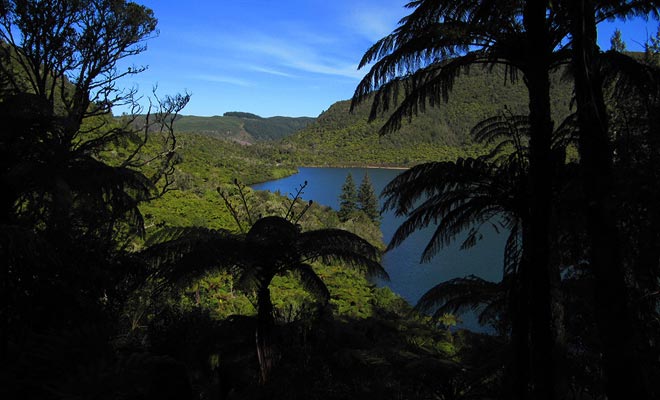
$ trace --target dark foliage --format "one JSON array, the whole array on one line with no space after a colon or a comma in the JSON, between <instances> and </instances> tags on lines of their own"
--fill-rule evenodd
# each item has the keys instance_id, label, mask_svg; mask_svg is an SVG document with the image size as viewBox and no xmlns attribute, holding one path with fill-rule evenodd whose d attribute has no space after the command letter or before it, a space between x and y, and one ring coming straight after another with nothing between
<instances>
[{"instance_id":1,"label":"dark foliage","mask_svg":"<svg viewBox=\"0 0 660 400\"><path fill-rule=\"evenodd\" d=\"M112 337L118 332L113 323L120 315L125 299L148 277L145 265L125 248L145 231L138 204L168 192L176 156L176 143L171 124L188 100L188 95L160 98L149 111L146 128L140 132L111 120L111 106L133 102L135 92L118 90L116 80L142 69L117 70L117 61L144 51L143 41L155 31L156 21L150 9L125 1L74 2L70 1L4 1L0 15L0 37L2 41L0 71L0 115L4 121L0 133L0 183L2 187L0 218L0 252L3 258L2 291L2 358L7 362L7 373L15 377L2 388L25 396L58 398L87 397L99 390L107 397L133 396L141 391L148 392L149 379L157 374L149 367L168 369L160 361L137 355L124 357L113 352ZM110 164L100 160L100 153L122 148L125 156ZM185 380L185 371L172 365L171 372ZM132 373L142 368L145 374L142 379ZM145 152L148 143L155 151ZM130 384L137 377L141 385Z\"/></svg>"},{"instance_id":2,"label":"dark foliage","mask_svg":"<svg viewBox=\"0 0 660 400\"><path fill-rule=\"evenodd\" d=\"M516 283L512 290L512 346L515 351L511 371L510 396L517 398L562 398L569 392L564 367L567 349L561 283L561 260L569 262L557 244L565 239L564 233L573 231L552 218L564 214L565 188L577 187L586 217L581 228L591 247L587 252L595 278L595 307L604 356L604 377L608 394L614 398L623 398L624 393L637 393L637 397L648 397L633 360L632 321L628 318L624 260L620 259L617 222L612 219L615 207L611 156L598 62L599 57L595 43L595 24L605 19L657 13L657 2L539 2L493 1L466 2L421 0L407 4L412 11L392 33L379 41L367 51L360 64L370 68L356 90L353 100L354 107L374 96L370 118L374 120L391 109L380 132L388 134L401 128L404 121L434 106L442 107L449 99L459 77L477 66L503 64L511 74L505 77L515 82L518 74L522 76L529 93L529 139L524 172L502 187L518 194L514 215L520 222L521 246ZM494 179L490 171L504 171L503 164L482 159L459 161L455 163L436 163L432 173L429 166L413 168L389 187L390 207L409 217L392 241L395 245L417 228L437 223L439 227L423 255L427 259L460 230L471 228L466 246L478 239L475 228L502 212L503 201L495 201L497 192L484 194ZM550 71L571 61L578 111L574 124L579 127L581 181L572 184L564 164L565 148L558 153L552 137L553 126L550 96ZM445 301L452 301L443 295L454 287L446 283L433 293ZM475 282L460 281L476 288ZM435 304L426 297L424 305ZM495 142L495 152L503 149ZM622 376L625 383L614 381Z\"/></svg>"},{"instance_id":3,"label":"dark foliage","mask_svg":"<svg viewBox=\"0 0 660 400\"><path fill-rule=\"evenodd\" d=\"M357 206L359 210L366 214L368 218L375 222L380 219L380 214L378 208L378 200L370 179L368 173L365 173L358 190L357 195Z\"/></svg>"},{"instance_id":4,"label":"dark foliage","mask_svg":"<svg viewBox=\"0 0 660 400\"><path fill-rule=\"evenodd\" d=\"M342 185L342 189L341 193L339 197L340 207L338 214L340 220L344 221L348 220L351 215L356 211L357 203L358 199L355 185L352 176L349 172L346 177L344 184Z\"/></svg>"}]
</instances>

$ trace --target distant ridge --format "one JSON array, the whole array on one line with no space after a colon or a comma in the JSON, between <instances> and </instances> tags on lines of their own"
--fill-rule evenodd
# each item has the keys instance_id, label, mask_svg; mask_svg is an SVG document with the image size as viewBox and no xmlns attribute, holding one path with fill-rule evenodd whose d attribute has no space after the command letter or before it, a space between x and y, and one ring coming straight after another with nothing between
<instances>
[{"instance_id":1,"label":"distant ridge","mask_svg":"<svg viewBox=\"0 0 660 400\"><path fill-rule=\"evenodd\" d=\"M234 111L232 112L226 112L222 115L225 117L236 117L246 119L264 119L260 116L255 114L244 112L240 112Z\"/></svg>"},{"instance_id":2,"label":"distant ridge","mask_svg":"<svg viewBox=\"0 0 660 400\"><path fill-rule=\"evenodd\" d=\"M265 118L252 113L232 111L226 113L222 116L203 117L197 116L180 116L175 125L176 132L194 132L247 143L254 143L260 141L271 141L281 139L294 133L314 122L316 118L308 117L284 117L278 116Z\"/></svg>"},{"instance_id":3,"label":"distant ridge","mask_svg":"<svg viewBox=\"0 0 660 400\"><path fill-rule=\"evenodd\" d=\"M253 144L258 142L279 140L292 134L306 127L317 119L312 117L286 117L278 116L265 118L252 113L232 111L226 113L222 116L213 116L209 117L188 115L181 115L177 118L174 128L177 133L197 133L234 141L243 144ZM143 124L143 117L139 117L134 123L138 125Z\"/></svg>"}]
</instances>

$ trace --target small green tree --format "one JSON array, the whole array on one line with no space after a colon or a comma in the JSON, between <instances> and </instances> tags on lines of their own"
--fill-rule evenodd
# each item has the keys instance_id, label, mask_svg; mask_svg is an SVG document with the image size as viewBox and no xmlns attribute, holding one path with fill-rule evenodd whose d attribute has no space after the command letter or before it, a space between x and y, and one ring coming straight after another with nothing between
<instances>
[{"instance_id":1,"label":"small green tree","mask_svg":"<svg viewBox=\"0 0 660 400\"><path fill-rule=\"evenodd\" d=\"M622 53L627 50L626 49L626 45L622 38L622 36L621 31L617 28L614 32L610 40L611 46L610 50L616 51Z\"/></svg>"},{"instance_id":2,"label":"small green tree","mask_svg":"<svg viewBox=\"0 0 660 400\"><path fill-rule=\"evenodd\" d=\"M342 191L339 197L340 203L340 208L338 213L339 219L343 222L347 221L352 213L356 212L357 206L358 196L356 192L356 188L351 174L349 172L342 187Z\"/></svg>"},{"instance_id":3,"label":"small green tree","mask_svg":"<svg viewBox=\"0 0 660 400\"><path fill-rule=\"evenodd\" d=\"M378 208L378 203L376 195L368 174L366 172L359 189L357 196L358 209L364 212L374 223L380 219L380 214Z\"/></svg>"},{"instance_id":4,"label":"small green tree","mask_svg":"<svg viewBox=\"0 0 660 400\"><path fill-rule=\"evenodd\" d=\"M644 61L648 64L656 66L660 64L659 58L660 52L660 25L658 25L658 29L655 35L649 38L645 44Z\"/></svg>"}]
</instances>

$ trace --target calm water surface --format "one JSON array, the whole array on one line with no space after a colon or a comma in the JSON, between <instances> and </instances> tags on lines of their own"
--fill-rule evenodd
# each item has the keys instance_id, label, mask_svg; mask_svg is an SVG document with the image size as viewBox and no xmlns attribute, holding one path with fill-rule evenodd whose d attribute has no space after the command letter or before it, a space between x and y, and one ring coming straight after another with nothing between
<instances>
[{"instance_id":1,"label":"calm water surface","mask_svg":"<svg viewBox=\"0 0 660 400\"><path fill-rule=\"evenodd\" d=\"M420 263L421 254L433 232L434 226L412 234L400 247L386 253L383 258L383 265L392 280L388 282L376 282L380 285L388 286L395 292L414 305L425 292L439 283L454 278L473 274L490 281L499 281L502 276L503 253L506 237L503 233L498 234L490 227L483 229L484 238L474 247L468 250L460 250L461 238L451 245L443 249L428 263ZM303 200L311 200L338 209L339 204L338 198L347 175L351 172L357 189L365 174L369 175L377 194L381 192L385 185L403 171L387 169L344 168L299 168L299 173L290 177L251 186L257 190L279 191L284 194L294 192L304 181L309 182L302 196ZM384 242L388 243L403 219L389 212L382 216L381 228ZM473 316L465 315L463 327L475 330L481 330Z\"/></svg>"}]
</instances>

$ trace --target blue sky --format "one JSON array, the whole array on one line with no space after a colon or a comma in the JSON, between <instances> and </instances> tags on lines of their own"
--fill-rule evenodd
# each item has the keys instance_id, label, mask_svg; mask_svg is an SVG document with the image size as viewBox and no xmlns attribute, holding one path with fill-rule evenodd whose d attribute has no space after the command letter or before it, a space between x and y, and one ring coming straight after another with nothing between
<instances>
[{"instance_id":1,"label":"blue sky","mask_svg":"<svg viewBox=\"0 0 660 400\"><path fill-rule=\"evenodd\" d=\"M364 71L357 71L357 65L364 52L377 40L392 31L400 18L406 15L405 0L292 0L279 2L264 0L192 0L188 2L169 0L137 0L153 10L158 20L159 35L147 41L148 51L127 60L129 64L149 66L147 71L123 80L121 84L126 87L135 86L146 96L157 83L159 94L171 94L188 90L193 97L182 114L207 116L220 115L228 111L246 111L265 116L316 116L335 102L350 98ZM639 49L647 36L656 33L657 22L625 22L604 25L599 32L601 47L609 50L609 39L615 27L620 27L629 50Z\"/></svg>"}]
</instances>

